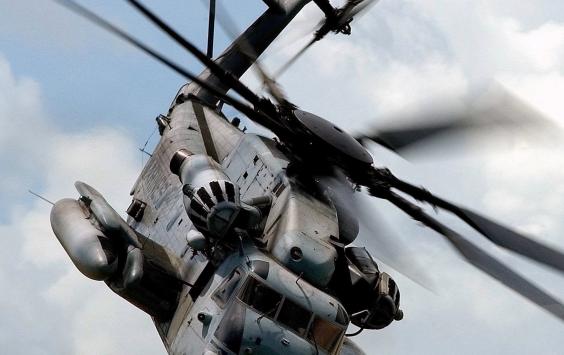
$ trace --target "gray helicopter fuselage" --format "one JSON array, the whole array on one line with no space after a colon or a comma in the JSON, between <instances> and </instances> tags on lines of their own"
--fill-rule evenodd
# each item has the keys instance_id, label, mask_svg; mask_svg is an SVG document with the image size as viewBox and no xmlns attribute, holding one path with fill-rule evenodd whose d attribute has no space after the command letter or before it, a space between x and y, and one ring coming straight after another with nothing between
<instances>
[{"instance_id":1,"label":"gray helicopter fuselage","mask_svg":"<svg viewBox=\"0 0 564 355\"><path fill-rule=\"evenodd\" d=\"M218 99L191 82L180 89L166 116L159 116L157 122L161 138L131 191L132 202L127 212L129 216L126 224L98 192L84 183L76 183L81 198L75 201L67 199L58 201L51 214L53 230L78 269L90 278L104 281L117 294L151 315L167 351L171 354L363 354L344 334L350 321L346 310L336 297L326 292L335 273L338 254L334 244L345 239L349 244L356 235L340 236L344 230L355 230L339 224L335 205L321 193L307 188L287 174L289 160L273 139L245 133L227 120L216 106ZM223 185L234 184L238 195L228 203L236 207L243 203L262 221L250 231L231 230L225 240L207 235L205 242L214 243L213 248L198 250L190 240L189 233L200 232L190 214L190 184L182 179L204 181L203 176L213 176L213 168L217 171ZM273 0L267 2L271 7L241 37L260 55L309 0ZM215 61L238 78L255 62L239 51L238 40ZM211 181L206 202L214 210L223 198L217 181ZM199 78L226 92L229 88L205 70ZM210 163L206 172L185 171L195 166L204 166L207 158ZM178 153L193 163L177 166ZM184 169L180 176L176 169Z\"/></svg>"},{"instance_id":2,"label":"gray helicopter fuselage","mask_svg":"<svg viewBox=\"0 0 564 355\"><path fill-rule=\"evenodd\" d=\"M273 140L251 134L245 134L211 109L202 106L198 102L188 101L174 107L159 144L132 191L133 198L146 204L142 220L138 222L132 218L128 221L136 231L158 243L181 268L180 276L187 284L204 286L196 293L191 286L184 286L178 306L172 318L163 322L155 318L157 327L170 354L199 354L209 347L222 347L220 340L214 335L223 318L231 316L226 305L223 309L213 297L218 286L238 267L242 278L254 273L249 270L248 260L266 260L278 276L265 279L268 285L285 297L289 297L311 313L312 327L314 315L323 316L341 331L334 334L333 341L338 343L329 351L334 354L349 320L336 322L340 302L318 289L327 285L335 269L335 249L330 245L331 238L338 238L339 229L334 208L306 192L288 178L285 171L289 162ZM236 249L216 268L212 268L209 260L191 250L186 240L187 232L194 227L186 215L182 201L182 186L178 179L170 173L168 164L174 152L184 148L192 152L211 155L220 162L226 174L239 186L242 201L267 196L273 200L261 237L262 250L246 244L244 253ZM292 329L275 321L273 316L265 316L259 320L261 314L243 302L235 289L228 303L245 310L244 321L239 310L237 322L241 322L243 343L252 337L255 343L245 345L254 349L254 353L323 353L322 348L315 349L315 343L304 334L300 336ZM297 247L302 252L300 260L293 260L291 250ZM334 307L333 311L321 310L326 306ZM307 293L295 291L302 288L307 288ZM198 320L198 315L211 319Z\"/></svg>"},{"instance_id":3,"label":"gray helicopter fuselage","mask_svg":"<svg viewBox=\"0 0 564 355\"><path fill-rule=\"evenodd\" d=\"M324 354L335 353L340 347L348 321L346 314L335 299L323 293L295 275L252 246L245 246L240 254L236 253L227 258L217 270L205 290L195 302L188 298L179 304L179 311L172 320L170 332L177 332L168 350L173 354L231 353L274 354ZM256 288L270 292L271 297L266 301L256 296ZM298 307L302 311L295 314Z\"/></svg>"},{"instance_id":4,"label":"gray helicopter fuselage","mask_svg":"<svg viewBox=\"0 0 564 355\"><path fill-rule=\"evenodd\" d=\"M365 186L370 195L389 201L408 215L444 236L469 262L562 320L563 305L405 198L402 194L451 212L494 243L563 271L563 254L466 209L457 206L394 176L388 169L374 168L372 157L355 137L321 117L299 109L281 94L274 82L264 75L268 90L276 104L252 92L239 79L310 0L263 0L270 8L213 62L136 1L130 2L208 67L197 78L78 5L69 1L68 7L124 39L193 81L180 88L166 114L157 117L160 140L132 189L127 221L92 187L82 182L74 183L80 198L57 200L51 211L51 228L77 269L92 280L104 281L111 290L151 316L166 349L171 355L276 354L326 354L359 355L364 354L349 338L365 330L382 329L403 318L399 288L391 276L381 270L365 248L353 246L359 227L351 193ZM330 32L350 34L350 21L374 1L348 1L344 8L334 9L328 0L313 0L326 15L311 44ZM406 130L402 133L372 134L366 138L390 148L418 140L445 128ZM244 132L237 117L230 121L221 110L226 102L279 137L274 139ZM247 104L226 94L232 88ZM351 323L359 329L351 335L345 333Z\"/></svg>"}]
</instances>

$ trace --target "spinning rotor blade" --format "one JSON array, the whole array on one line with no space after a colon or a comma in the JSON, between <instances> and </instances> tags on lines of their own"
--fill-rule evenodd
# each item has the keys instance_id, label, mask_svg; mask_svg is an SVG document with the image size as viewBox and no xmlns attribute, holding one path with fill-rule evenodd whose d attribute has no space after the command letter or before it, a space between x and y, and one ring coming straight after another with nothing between
<instances>
[{"instance_id":1,"label":"spinning rotor blade","mask_svg":"<svg viewBox=\"0 0 564 355\"><path fill-rule=\"evenodd\" d=\"M208 33L208 37L207 50L206 54L209 59L213 58L214 41L215 27L216 2L216 0L209 0L209 10Z\"/></svg>"},{"instance_id":2,"label":"spinning rotor blade","mask_svg":"<svg viewBox=\"0 0 564 355\"><path fill-rule=\"evenodd\" d=\"M380 218L375 217L372 212L373 208L369 207L364 200L362 202L362 197L355 194L350 184L342 174L336 174L336 176L325 176L319 179L319 183L329 196L339 214L339 221L345 218L347 225L353 225L356 220L357 224L354 232L359 233L359 224L364 227L365 231L373 237L372 241L376 244L371 250L375 257L393 269L429 291L434 292L434 288L430 277L425 274L424 270L417 261L417 257L414 253L410 252L409 248L399 241L386 226Z\"/></svg>"},{"instance_id":3,"label":"spinning rotor blade","mask_svg":"<svg viewBox=\"0 0 564 355\"><path fill-rule=\"evenodd\" d=\"M392 176L389 180L391 187L395 188L411 196L417 200L427 202L434 206L448 211L454 214L470 226L495 244L509 250L551 267L561 272L564 272L564 253L551 248L532 239L516 232L487 218L469 210L455 205L438 197L423 189L400 180Z\"/></svg>"},{"instance_id":4,"label":"spinning rotor blade","mask_svg":"<svg viewBox=\"0 0 564 355\"><path fill-rule=\"evenodd\" d=\"M343 13L340 19L340 23L347 23L351 21L356 15L364 13L372 6L373 6L380 0L348 0L347 4L343 8Z\"/></svg>"},{"instance_id":5,"label":"spinning rotor blade","mask_svg":"<svg viewBox=\"0 0 564 355\"><path fill-rule=\"evenodd\" d=\"M564 306L561 302L549 295L505 265L468 241L455 231L445 226L424 212L417 206L404 199L391 191L378 196L389 201L416 220L424 224L445 237L450 243L468 262L537 305L561 320L564 321Z\"/></svg>"},{"instance_id":6,"label":"spinning rotor blade","mask_svg":"<svg viewBox=\"0 0 564 355\"><path fill-rule=\"evenodd\" d=\"M395 128L386 128L355 136L358 141L370 140L395 152L400 153L423 142L442 138L449 135L471 131L484 132L497 128L522 130L533 127L543 127L553 126L541 114L510 93L497 83L490 88L481 96L473 100L468 100L461 106L452 106L444 105L422 114L417 115L419 124L407 125L399 125ZM396 117L395 121L407 118L406 117Z\"/></svg>"},{"instance_id":7,"label":"spinning rotor blade","mask_svg":"<svg viewBox=\"0 0 564 355\"><path fill-rule=\"evenodd\" d=\"M437 292L436 288L429 274L425 272L424 264L418 257L414 250L397 238L397 236L378 214L376 217L369 205L357 200L353 202L357 204L356 210L360 223L373 238L374 247L369 250L374 253L374 257L380 260L387 265L420 286L431 292Z\"/></svg>"},{"instance_id":8,"label":"spinning rotor blade","mask_svg":"<svg viewBox=\"0 0 564 355\"><path fill-rule=\"evenodd\" d=\"M72 0L52 0L63 6L75 13L83 17L111 33L116 35L171 69L187 79L191 80L220 98L240 111L248 116L251 115L260 121L267 122L269 118L256 112L253 108L235 98L221 92L216 88L201 80L195 75L160 54L115 26Z\"/></svg>"},{"instance_id":9,"label":"spinning rotor blade","mask_svg":"<svg viewBox=\"0 0 564 355\"><path fill-rule=\"evenodd\" d=\"M426 126L400 128L395 130L384 130L376 132L369 136L359 136L355 138L361 142L365 140L370 140L394 152L398 152L424 140L432 138L442 134L452 133L471 127L468 123L457 121L453 122L449 122L430 124Z\"/></svg>"},{"instance_id":10,"label":"spinning rotor blade","mask_svg":"<svg viewBox=\"0 0 564 355\"><path fill-rule=\"evenodd\" d=\"M314 38L313 38L296 54L285 64L275 73L275 77L277 78L281 76L284 73L311 47L314 43L318 41Z\"/></svg>"},{"instance_id":11,"label":"spinning rotor blade","mask_svg":"<svg viewBox=\"0 0 564 355\"><path fill-rule=\"evenodd\" d=\"M125 0L145 16L154 24L168 35L180 45L199 60L203 64L210 69L211 72L227 84L234 90L249 102L254 105L257 109L263 106L264 101L237 78L227 72L194 45L182 36L142 4L136 0Z\"/></svg>"},{"instance_id":12,"label":"spinning rotor blade","mask_svg":"<svg viewBox=\"0 0 564 355\"><path fill-rule=\"evenodd\" d=\"M258 59L258 55L247 40L242 37L240 41L235 41L234 43L238 44L238 48L249 60L254 61L254 65L260 76L263 83L272 97L275 99L278 104L288 106L293 106L288 99L278 84L266 71ZM218 17L218 21L221 27L232 39L236 39L237 37L236 33L238 32L234 23L227 11L218 5L223 15Z\"/></svg>"},{"instance_id":13,"label":"spinning rotor blade","mask_svg":"<svg viewBox=\"0 0 564 355\"><path fill-rule=\"evenodd\" d=\"M325 20L321 21L313 37L307 44L276 72L275 77L278 77L286 71L291 66L315 43L321 40L330 32L339 33L350 35L351 31L350 26L354 16L361 14L371 6L376 4L379 0L348 0L346 4L340 9L335 9L325 0L314 0L314 1L326 15Z\"/></svg>"},{"instance_id":14,"label":"spinning rotor blade","mask_svg":"<svg viewBox=\"0 0 564 355\"><path fill-rule=\"evenodd\" d=\"M313 1L320 9L325 15L326 17L330 17L335 15L335 9L331 4L329 0L313 0Z\"/></svg>"}]
</instances>

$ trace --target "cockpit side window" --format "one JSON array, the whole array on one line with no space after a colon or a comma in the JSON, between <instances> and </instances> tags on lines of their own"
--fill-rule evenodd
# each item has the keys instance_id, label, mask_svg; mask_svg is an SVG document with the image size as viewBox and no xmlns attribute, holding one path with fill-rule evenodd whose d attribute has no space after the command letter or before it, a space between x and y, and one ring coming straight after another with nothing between
<instances>
[{"instance_id":1,"label":"cockpit side window","mask_svg":"<svg viewBox=\"0 0 564 355\"><path fill-rule=\"evenodd\" d=\"M344 331L336 325L328 321L323 319L316 316L312 324L308 334L308 337L313 343L329 352L332 352L338 344L338 342L341 338L341 333Z\"/></svg>"},{"instance_id":2,"label":"cockpit side window","mask_svg":"<svg viewBox=\"0 0 564 355\"><path fill-rule=\"evenodd\" d=\"M221 284L216 290L212 296L215 301L222 309L228 301L232 294L235 289L239 283L242 277L241 274L241 270L235 269L229 276L228 278L224 280Z\"/></svg>"},{"instance_id":3,"label":"cockpit side window","mask_svg":"<svg viewBox=\"0 0 564 355\"><path fill-rule=\"evenodd\" d=\"M239 295L240 300L260 313L264 316L268 317L284 326L310 342L317 347L324 349L330 353L334 351L342 338L344 331L338 324L315 315L310 311L297 304L288 298L283 296L257 279L250 276L247 280L245 285ZM337 321L346 324L347 319L345 315L337 315Z\"/></svg>"},{"instance_id":4,"label":"cockpit side window","mask_svg":"<svg viewBox=\"0 0 564 355\"><path fill-rule=\"evenodd\" d=\"M312 316L311 312L305 309L286 298L283 304L277 319L283 324L294 331L301 336L304 337Z\"/></svg>"},{"instance_id":5,"label":"cockpit side window","mask_svg":"<svg viewBox=\"0 0 564 355\"><path fill-rule=\"evenodd\" d=\"M273 318L277 311L282 301L282 295L278 293L271 288L260 282L253 277L249 277L248 281L242 294L241 295L241 300L262 314Z\"/></svg>"}]
</instances>

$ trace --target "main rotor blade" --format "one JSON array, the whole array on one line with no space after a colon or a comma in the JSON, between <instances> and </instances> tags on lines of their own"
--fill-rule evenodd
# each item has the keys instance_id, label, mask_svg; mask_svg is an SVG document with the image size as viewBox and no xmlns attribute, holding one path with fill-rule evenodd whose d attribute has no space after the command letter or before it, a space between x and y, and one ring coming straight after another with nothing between
<instances>
[{"instance_id":1,"label":"main rotor blade","mask_svg":"<svg viewBox=\"0 0 564 355\"><path fill-rule=\"evenodd\" d=\"M433 123L426 126L398 128L398 129L383 130L375 132L370 136L360 136L354 137L362 143L362 141L368 139L386 148L395 152L398 152L422 141L440 135L440 134L451 133L470 127L471 126L463 121L456 121L452 122Z\"/></svg>"},{"instance_id":2,"label":"main rotor blade","mask_svg":"<svg viewBox=\"0 0 564 355\"><path fill-rule=\"evenodd\" d=\"M287 98L276 81L268 74L259 60L257 54L250 44L249 41L242 37L240 41L234 41L234 43L238 45L238 48L249 60L254 61L254 65L260 76L263 83L267 88L269 92L278 104L288 106L294 107ZM219 4L218 6L222 13L218 18L219 23L222 28L231 38L235 40L237 31L234 21L231 18L226 10Z\"/></svg>"},{"instance_id":3,"label":"main rotor blade","mask_svg":"<svg viewBox=\"0 0 564 355\"><path fill-rule=\"evenodd\" d=\"M266 123L269 119L263 115L258 113L241 101L221 92L211 85L199 79L197 75L191 73L141 42L84 7L71 0L53 0L73 12L81 16L111 33L116 35L171 69L185 78L194 82L215 95L241 112L250 117L256 117L256 120L266 122L264 123L257 122L266 126Z\"/></svg>"},{"instance_id":4,"label":"main rotor blade","mask_svg":"<svg viewBox=\"0 0 564 355\"><path fill-rule=\"evenodd\" d=\"M375 247L370 249L374 252L375 257L412 281L427 290L435 293L437 291L432 279L423 266L424 264L413 250L407 244L402 242L398 237L384 221L379 214L369 213L370 210L367 205L362 205L357 201L358 205L357 210L361 226L365 227L367 232L374 236Z\"/></svg>"},{"instance_id":5,"label":"main rotor blade","mask_svg":"<svg viewBox=\"0 0 564 355\"><path fill-rule=\"evenodd\" d=\"M193 55L203 64L210 69L210 71L234 90L258 109L264 101L237 78L227 72L194 45L182 36L137 0L125 0L144 15L159 28L167 34L180 45Z\"/></svg>"},{"instance_id":6,"label":"main rotor blade","mask_svg":"<svg viewBox=\"0 0 564 355\"><path fill-rule=\"evenodd\" d=\"M325 15L327 17L335 16L335 12L336 10L331 4L329 0L313 0L314 2L320 9Z\"/></svg>"},{"instance_id":7,"label":"main rotor blade","mask_svg":"<svg viewBox=\"0 0 564 355\"><path fill-rule=\"evenodd\" d=\"M487 218L467 209L457 206L447 201L432 194L426 190L398 179L392 176L389 180L391 186L411 196L417 200L427 202L432 205L448 211L454 214L488 239L497 245L529 258L538 262L549 266L561 272L564 272L564 253L560 252L497 223Z\"/></svg>"},{"instance_id":8,"label":"main rotor blade","mask_svg":"<svg viewBox=\"0 0 564 355\"><path fill-rule=\"evenodd\" d=\"M301 48L299 52L298 52L276 72L274 77L277 78L281 76L284 73L302 56L314 43L318 41L316 38L312 38L304 47Z\"/></svg>"},{"instance_id":9,"label":"main rotor blade","mask_svg":"<svg viewBox=\"0 0 564 355\"><path fill-rule=\"evenodd\" d=\"M330 32L350 34L350 22L352 21L354 16L363 12L373 5L374 5L380 0L348 0L346 4L340 9L334 9L326 0L318 1L314 0L326 16L325 20L321 21L318 26L318 28L311 40L285 64L275 73L275 78L277 78L281 75L290 67L315 43L321 40Z\"/></svg>"},{"instance_id":10,"label":"main rotor blade","mask_svg":"<svg viewBox=\"0 0 564 355\"><path fill-rule=\"evenodd\" d=\"M340 19L341 23L346 23L353 19L356 15L366 13L370 7L374 5L381 0L348 0L347 4L343 7L343 14Z\"/></svg>"},{"instance_id":11,"label":"main rotor blade","mask_svg":"<svg viewBox=\"0 0 564 355\"><path fill-rule=\"evenodd\" d=\"M335 206L338 214L339 222L343 219L352 231L348 231L352 234L358 234L359 230L359 223L364 227L365 231L373 237L372 241L376 242L376 247L371 249L375 257L393 269L424 288L433 292L434 290L430 277L424 273L424 269L420 265L415 254L410 252L408 247L407 247L391 234L390 230L372 213L368 213L371 209L361 200L361 196L356 195L351 187L345 180L344 175L337 172L334 177L326 176L319 179L319 183Z\"/></svg>"},{"instance_id":12,"label":"main rotor blade","mask_svg":"<svg viewBox=\"0 0 564 355\"><path fill-rule=\"evenodd\" d=\"M537 305L561 320L564 321L564 305L558 300L548 294L499 261L468 241L458 233L426 214L422 209L389 190L388 193L383 195L377 196L388 200L414 219L429 227L446 238L450 243L468 262Z\"/></svg>"},{"instance_id":13,"label":"main rotor blade","mask_svg":"<svg viewBox=\"0 0 564 355\"><path fill-rule=\"evenodd\" d=\"M483 94L472 99L467 98L461 103L450 102L433 105L432 109L423 112L419 110L417 114L400 116L384 119L386 121L402 121L409 117L413 122L416 115L418 124L398 124L394 127L373 130L372 132L356 135L358 141L371 140L397 153L401 152L413 147L422 142L441 138L453 134L472 131L484 133L501 128L514 132L523 131L528 128L545 128L554 126L541 114L510 93L498 83L490 86Z\"/></svg>"},{"instance_id":14,"label":"main rotor blade","mask_svg":"<svg viewBox=\"0 0 564 355\"><path fill-rule=\"evenodd\" d=\"M207 56L209 59L213 58L214 41L215 27L216 0L209 0L209 12L208 31Z\"/></svg>"}]
</instances>

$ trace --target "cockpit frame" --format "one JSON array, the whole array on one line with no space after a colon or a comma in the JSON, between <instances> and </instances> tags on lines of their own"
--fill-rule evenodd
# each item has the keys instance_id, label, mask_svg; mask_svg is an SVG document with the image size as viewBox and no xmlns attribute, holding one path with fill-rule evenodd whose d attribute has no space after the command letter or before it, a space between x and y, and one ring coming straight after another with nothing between
<instances>
[{"instance_id":1,"label":"cockpit frame","mask_svg":"<svg viewBox=\"0 0 564 355\"><path fill-rule=\"evenodd\" d=\"M337 351L346 331L346 327L335 322L333 322L311 311L306 309L286 295L282 294L271 287L261 278L250 273L245 279L237 294L236 301L245 307L259 314L257 321L258 322L265 318L293 333L300 338L308 342L316 348L321 348L331 354ZM267 292L276 297L275 308L265 310L263 306L258 306L251 298L257 295L257 288L262 288L267 290ZM303 314L293 314L285 320L281 320L281 314L288 303L295 311ZM290 324L290 321L299 322L304 319L308 320L305 324L303 321L300 325L305 325L305 327L295 327ZM254 292L249 291L251 288L255 288ZM304 318L305 313L309 316ZM265 294L263 290L259 291Z\"/></svg>"}]
</instances>

